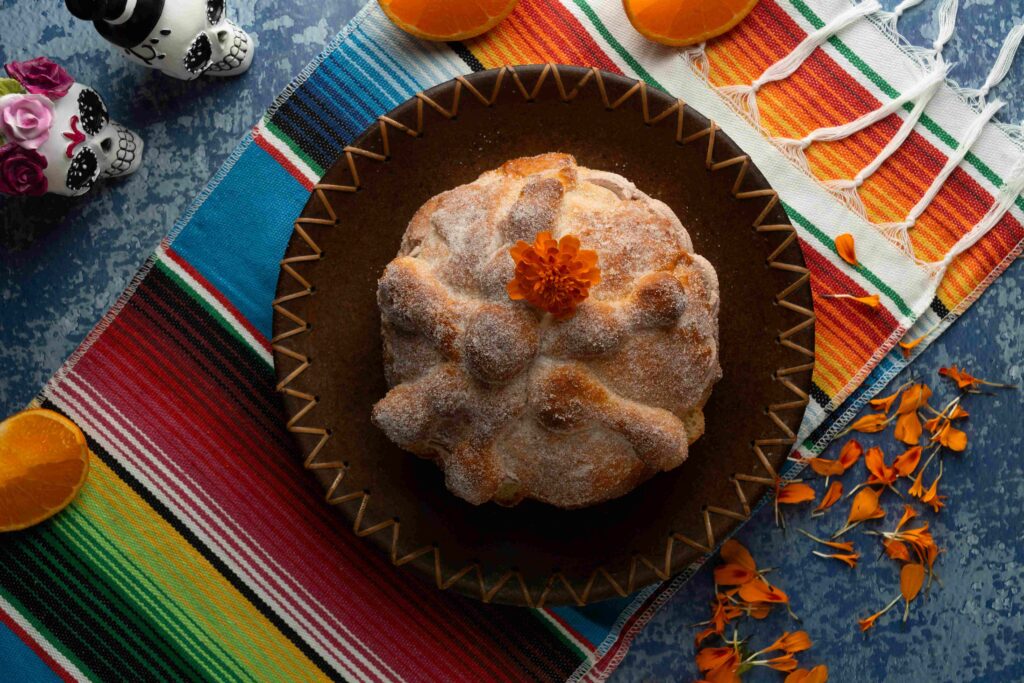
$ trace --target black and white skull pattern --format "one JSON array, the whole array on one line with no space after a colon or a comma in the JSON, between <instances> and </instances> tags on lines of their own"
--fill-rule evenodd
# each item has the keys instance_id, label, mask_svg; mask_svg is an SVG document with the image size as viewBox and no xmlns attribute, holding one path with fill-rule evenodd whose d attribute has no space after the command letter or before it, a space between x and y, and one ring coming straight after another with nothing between
<instances>
[{"instance_id":1,"label":"black and white skull pattern","mask_svg":"<svg viewBox=\"0 0 1024 683\"><path fill-rule=\"evenodd\" d=\"M207 0L207 20L210 25L213 25L219 23L224 12L225 6L224 0Z\"/></svg>"},{"instance_id":2,"label":"black and white skull pattern","mask_svg":"<svg viewBox=\"0 0 1024 683\"><path fill-rule=\"evenodd\" d=\"M212 54L212 45L209 38L205 32L197 35L189 47L183 59L183 64L186 70L191 74L198 75L204 72L210 65Z\"/></svg>"},{"instance_id":3,"label":"black and white skull pattern","mask_svg":"<svg viewBox=\"0 0 1024 683\"><path fill-rule=\"evenodd\" d=\"M109 123L109 113L102 99L95 91L89 88L85 88L80 92L78 97L79 121L83 131L89 135L96 135Z\"/></svg>"},{"instance_id":4,"label":"black and white skull pattern","mask_svg":"<svg viewBox=\"0 0 1024 683\"><path fill-rule=\"evenodd\" d=\"M85 192L92 187L99 175L99 166L98 159L94 151L89 146L82 146L75 155L68 169L66 177L66 184L69 189L77 193Z\"/></svg>"}]
</instances>

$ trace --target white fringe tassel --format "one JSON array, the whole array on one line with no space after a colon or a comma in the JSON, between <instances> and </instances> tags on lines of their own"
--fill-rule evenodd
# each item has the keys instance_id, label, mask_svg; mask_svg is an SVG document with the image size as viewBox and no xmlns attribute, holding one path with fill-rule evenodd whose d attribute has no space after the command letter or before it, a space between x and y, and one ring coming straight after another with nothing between
<instances>
[{"instance_id":1,"label":"white fringe tassel","mask_svg":"<svg viewBox=\"0 0 1024 683\"><path fill-rule=\"evenodd\" d=\"M950 155L941 171L933 181L928 190L902 222L877 224L878 230L913 258L914 254L908 233L916 224L921 215L925 212L945 185L949 178L966 157L980 137L985 127L999 110L1006 104L1001 101L996 101L986 106L963 134L963 138L954 154ZM927 262L919 262L922 266L928 266Z\"/></svg>"},{"instance_id":2,"label":"white fringe tassel","mask_svg":"<svg viewBox=\"0 0 1024 683\"><path fill-rule=\"evenodd\" d=\"M835 193L849 208L862 216L866 215L866 210L857 190L883 166L885 162L904 145L932 100L939 91L950 68L940 57L934 70L925 81L926 85L915 99L914 107L897 132L875 158L852 179L842 179L826 181L825 186Z\"/></svg>"},{"instance_id":3,"label":"white fringe tassel","mask_svg":"<svg viewBox=\"0 0 1024 683\"><path fill-rule=\"evenodd\" d=\"M1008 179L1000 189L995 203L981 220L969 231L962 236L941 261L929 265L933 271L933 276L941 277L955 258L972 247L994 228L1014 206L1018 197L1024 192L1024 157L1015 164Z\"/></svg>"},{"instance_id":4,"label":"white fringe tassel","mask_svg":"<svg viewBox=\"0 0 1024 683\"><path fill-rule=\"evenodd\" d=\"M1009 33L1003 44L999 54L988 76L982 86L975 90L964 89L963 93L979 102L983 101L990 91L1006 77L1024 38L1024 23L1014 27Z\"/></svg>"},{"instance_id":5,"label":"white fringe tassel","mask_svg":"<svg viewBox=\"0 0 1024 683\"><path fill-rule=\"evenodd\" d=\"M938 15L939 27L938 34L933 43L933 49L937 54L941 53L946 45L953 35L958 12L959 0L943 0L938 10Z\"/></svg>"},{"instance_id":6,"label":"white fringe tassel","mask_svg":"<svg viewBox=\"0 0 1024 683\"><path fill-rule=\"evenodd\" d=\"M834 35L862 18L882 10L878 0L867 0L848 9L834 18L819 29L807 35L790 54L768 67L762 74L749 85L732 85L719 88L719 93L739 111L744 113L756 127L760 129L760 118L757 103L757 93L763 86L773 82L784 80L796 72L811 54Z\"/></svg>"}]
</instances>

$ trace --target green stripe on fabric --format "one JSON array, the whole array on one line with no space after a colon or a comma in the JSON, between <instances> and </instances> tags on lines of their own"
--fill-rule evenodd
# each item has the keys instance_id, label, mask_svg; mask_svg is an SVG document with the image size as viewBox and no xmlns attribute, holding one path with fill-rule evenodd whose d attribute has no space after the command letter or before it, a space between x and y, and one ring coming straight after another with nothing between
<instances>
[{"instance_id":1,"label":"green stripe on fabric","mask_svg":"<svg viewBox=\"0 0 1024 683\"><path fill-rule=\"evenodd\" d=\"M198 292L187 282L183 279L161 259L156 259L155 266L176 285L192 299L237 341L245 349L265 364L266 360L252 348L250 344L235 327L220 311L215 308Z\"/></svg>"},{"instance_id":2,"label":"green stripe on fabric","mask_svg":"<svg viewBox=\"0 0 1024 683\"><path fill-rule=\"evenodd\" d=\"M13 607L20 617L27 621L45 642L50 647L77 669L81 674L90 680L95 681L101 680L73 651L69 649L63 641L55 636L36 616L31 610L26 609L19 599L0 582L0 596Z\"/></svg>"},{"instance_id":3,"label":"green stripe on fabric","mask_svg":"<svg viewBox=\"0 0 1024 683\"><path fill-rule=\"evenodd\" d=\"M69 596L77 603L79 613L90 613L107 625L106 632L127 648L129 641L133 642L137 652L146 652L153 656L137 659L140 663L154 675L185 676L190 679L199 673L181 651L164 638L162 634L151 621L131 609L131 605L120 592L113 589L96 576L94 569L85 564L71 550L51 526L49 532L38 539L36 560L39 566L55 580L63 583ZM123 637L118 636L111 627L117 624ZM91 609L85 597L92 598L92 602L98 609ZM153 668L157 664L166 673L160 674ZM64 576L58 576L52 572L58 568ZM158 658L153 646L162 656Z\"/></svg>"},{"instance_id":4,"label":"green stripe on fabric","mask_svg":"<svg viewBox=\"0 0 1024 683\"><path fill-rule=\"evenodd\" d=\"M856 271L888 297L905 316L913 316L913 311L897 293L869 269L862 264L857 264ZM781 201L782 206L791 218L816 238L820 243L824 245L834 254L839 256L834 241L821 230L791 206Z\"/></svg>"},{"instance_id":5,"label":"green stripe on fabric","mask_svg":"<svg viewBox=\"0 0 1024 683\"><path fill-rule=\"evenodd\" d=\"M97 571L101 570L115 587L134 605L140 608L169 634L181 641L185 652L198 665L204 668L214 680L224 680L224 676L230 676L232 680L243 680L244 670L236 665L233 670L230 662L223 660L207 648L209 644L218 646L207 637L208 643L202 643L201 636L205 635L195 622L186 626L181 619L190 620L188 615L182 612L179 618L176 602L168 596L143 572L129 569L130 562L126 558L115 556L117 549L95 528L84 514L67 514L61 517L60 531L77 547L81 556L96 560L94 566Z\"/></svg>"},{"instance_id":6,"label":"green stripe on fabric","mask_svg":"<svg viewBox=\"0 0 1024 683\"><path fill-rule=\"evenodd\" d=\"M268 120L265 123L266 128L272 132L276 138L285 143L287 147L311 167L318 177L322 177L327 171L311 157L295 142L277 126L272 121Z\"/></svg>"},{"instance_id":7,"label":"green stripe on fabric","mask_svg":"<svg viewBox=\"0 0 1024 683\"><path fill-rule=\"evenodd\" d=\"M582 648L573 640L566 636L560 627L553 621L553 617L542 614L540 610L531 610L531 612L542 624L549 632L556 636L559 641L570 650L579 656L580 660L583 661L590 657L590 653Z\"/></svg>"},{"instance_id":8,"label":"green stripe on fabric","mask_svg":"<svg viewBox=\"0 0 1024 683\"><path fill-rule=\"evenodd\" d=\"M573 0L574 4L587 16L598 32L629 66L649 85L664 90L666 89L649 73L640 64L613 36L597 15L585 0Z\"/></svg>"},{"instance_id":9,"label":"green stripe on fabric","mask_svg":"<svg viewBox=\"0 0 1024 683\"><path fill-rule=\"evenodd\" d=\"M865 62L848 46L836 36L832 36L828 41L834 48L872 83L890 98L895 99L901 94L878 73ZM951 149L956 150L959 146L959 142L936 122L925 113L920 118L920 124ZM978 171L982 176L996 187L1001 188L1005 185L1005 181L972 152L967 152L966 161ZM802 0L789 0L790 4L816 29L822 28L826 23ZM1015 204L1024 211L1024 198L1018 197ZM907 112L912 111L913 106L910 102L903 107Z\"/></svg>"}]
</instances>

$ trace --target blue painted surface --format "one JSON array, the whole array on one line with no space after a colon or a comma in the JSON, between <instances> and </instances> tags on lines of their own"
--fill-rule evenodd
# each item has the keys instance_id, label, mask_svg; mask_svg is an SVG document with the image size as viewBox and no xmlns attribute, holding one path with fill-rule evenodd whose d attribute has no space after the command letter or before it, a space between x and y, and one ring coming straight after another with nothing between
<instances>
[{"instance_id":1,"label":"blue painted surface","mask_svg":"<svg viewBox=\"0 0 1024 683\"><path fill-rule=\"evenodd\" d=\"M60 681L59 677L12 631L5 624L0 624L0 680L11 681L29 681L35 683L40 683L52 681Z\"/></svg>"},{"instance_id":2,"label":"blue painted surface","mask_svg":"<svg viewBox=\"0 0 1024 683\"><path fill-rule=\"evenodd\" d=\"M351 17L361 0L312 3L278 0L235 2L230 13L256 37L259 49L252 71L238 79L180 83L130 65L106 47L90 28L75 22L57 4L37 0L0 0L0 60L24 59L43 52L63 63L79 80L92 85L106 97L115 118L142 134L147 143L145 166L134 178L104 185L84 200L0 200L0 414L22 407L105 312L161 238L276 95ZM816 644L805 661L830 664L834 681L1024 681L1022 581L1024 577L1022 444L1021 394L973 399L970 451L947 462L944 483L950 506L936 517L925 515L946 551L938 565L944 584L916 606L906 627L891 617L865 638L856 631L855 620L882 606L895 593L898 577L892 564L877 560L869 536L851 535L865 559L856 571L810 556L811 544L800 536L776 531L767 508L738 534L763 566L773 566ZM960 361L982 374L1019 381L1024 373L1024 264L1017 262L964 317L915 363L911 371L933 380L936 367ZM712 591L709 566L680 591L639 636L614 681L674 681L695 679L691 624L704 619ZM1024 12L1024 0L962 0L962 18L946 56L959 63L953 75L965 85L979 85L998 50L1003 36ZM928 43L935 30L930 14L937 0L907 14L901 28L918 44ZM1023 58L996 92L1011 101L1003 120L1018 121L1024 116L1024 100L1015 96L1024 78ZM755 644L766 643L793 624L779 614L749 630ZM805 511L792 511L789 524L824 533L838 526L840 511L809 525ZM0 679L14 675L15 649L0 644ZM776 682L783 676L764 670L749 678ZM31 668L17 671L21 680L37 680ZM18 666L34 667L32 655L17 658ZM847 475L849 484L862 475L860 469ZM883 439L890 458L899 451Z\"/></svg>"}]
</instances>

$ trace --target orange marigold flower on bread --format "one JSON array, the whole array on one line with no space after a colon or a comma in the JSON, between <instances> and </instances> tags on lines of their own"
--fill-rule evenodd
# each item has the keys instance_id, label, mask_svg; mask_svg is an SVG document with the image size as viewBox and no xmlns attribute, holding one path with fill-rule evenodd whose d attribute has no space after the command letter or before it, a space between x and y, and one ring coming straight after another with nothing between
<instances>
[{"instance_id":1,"label":"orange marigold flower on bread","mask_svg":"<svg viewBox=\"0 0 1024 683\"><path fill-rule=\"evenodd\" d=\"M512 300L524 300L560 319L572 316L577 306L589 296L590 288L601 282L597 251L580 249L580 242L575 236L566 235L556 242L549 231L538 233L533 245L520 241L509 250L515 264L515 276L507 285L508 294Z\"/></svg>"}]
</instances>

